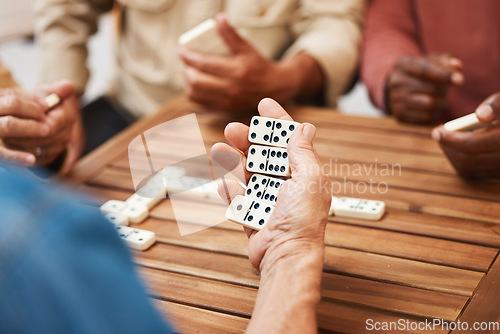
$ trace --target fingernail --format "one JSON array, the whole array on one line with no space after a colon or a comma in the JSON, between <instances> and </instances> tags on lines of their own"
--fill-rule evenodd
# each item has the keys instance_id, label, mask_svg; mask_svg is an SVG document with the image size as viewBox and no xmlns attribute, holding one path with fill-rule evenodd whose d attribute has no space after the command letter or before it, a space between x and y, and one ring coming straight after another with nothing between
<instances>
[{"instance_id":1,"label":"fingernail","mask_svg":"<svg viewBox=\"0 0 500 334\"><path fill-rule=\"evenodd\" d=\"M492 121L494 117L494 113L493 109L490 104L482 104L476 109L476 113L479 119L484 122L488 122Z\"/></svg>"},{"instance_id":2,"label":"fingernail","mask_svg":"<svg viewBox=\"0 0 500 334\"><path fill-rule=\"evenodd\" d=\"M449 64L454 67L461 68L463 67L462 63L459 59L455 58L454 59L453 57L449 59Z\"/></svg>"},{"instance_id":3,"label":"fingernail","mask_svg":"<svg viewBox=\"0 0 500 334\"><path fill-rule=\"evenodd\" d=\"M36 159L34 155L28 155L25 159L26 164L29 165L34 165L36 163Z\"/></svg>"},{"instance_id":4,"label":"fingernail","mask_svg":"<svg viewBox=\"0 0 500 334\"><path fill-rule=\"evenodd\" d=\"M431 134L433 139L439 142L441 138L441 136L440 132L436 129L434 129Z\"/></svg>"},{"instance_id":5,"label":"fingernail","mask_svg":"<svg viewBox=\"0 0 500 334\"><path fill-rule=\"evenodd\" d=\"M316 129L313 125L309 124L305 124L303 128L302 132L305 137L311 141L313 141L314 138L316 133Z\"/></svg>"},{"instance_id":6,"label":"fingernail","mask_svg":"<svg viewBox=\"0 0 500 334\"><path fill-rule=\"evenodd\" d=\"M464 82L464 77L461 73L453 72L451 76L451 80L453 84L460 85Z\"/></svg>"}]
</instances>

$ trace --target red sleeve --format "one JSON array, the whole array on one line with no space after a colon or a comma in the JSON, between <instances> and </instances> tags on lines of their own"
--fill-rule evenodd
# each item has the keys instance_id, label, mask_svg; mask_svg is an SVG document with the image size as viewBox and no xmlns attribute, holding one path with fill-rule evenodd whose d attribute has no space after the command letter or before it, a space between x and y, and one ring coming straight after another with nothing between
<instances>
[{"instance_id":1,"label":"red sleeve","mask_svg":"<svg viewBox=\"0 0 500 334\"><path fill-rule=\"evenodd\" d=\"M417 55L421 54L418 40L415 16L414 3L412 0L372 0L369 5L366 17L364 32L364 39L362 53L361 75L372 100L377 107L384 109L384 88L387 77L396 62L401 56L408 55Z\"/></svg>"}]
</instances>

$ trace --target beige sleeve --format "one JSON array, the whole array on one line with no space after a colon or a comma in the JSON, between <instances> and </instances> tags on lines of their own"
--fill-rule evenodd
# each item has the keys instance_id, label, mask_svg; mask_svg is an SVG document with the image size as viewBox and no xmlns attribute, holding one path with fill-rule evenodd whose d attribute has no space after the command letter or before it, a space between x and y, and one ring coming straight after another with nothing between
<instances>
[{"instance_id":1,"label":"beige sleeve","mask_svg":"<svg viewBox=\"0 0 500 334\"><path fill-rule=\"evenodd\" d=\"M89 71L87 65L87 44L89 37L97 31L97 27L99 15L111 9L113 5L113 0L37 0L35 7L35 31L36 39L40 49L38 69L38 79L40 83L48 83L64 79L69 79L74 83L78 94L83 94L89 77Z\"/></svg>"},{"instance_id":2,"label":"beige sleeve","mask_svg":"<svg viewBox=\"0 0 500 334\"><path fill-rule=\"evenodd\" d=\"M287 51L286 56L290 56L299 52L304 52L314 57L322 69L326 79L325 95L328 106L336 107L338 97L348 88L358 65L361 41L361 28L365 3L364 0L337 0L333 1L315 0L302 0L297 18L292 27L292 31L295 36L295 41Z\"/></svg>"},{"instance_id":3,"label":"beige sleeve","mask_svg":"<svg viewBox=\"0 0 500 334\"><path fill-rule=\"evenodd\" d=\"M13 77L10 71L3 65L1 61L0 62L0 89L6 89L8 88L13 89L17 89L21 88L19 86Z\"/></svg>"}]
</instances>

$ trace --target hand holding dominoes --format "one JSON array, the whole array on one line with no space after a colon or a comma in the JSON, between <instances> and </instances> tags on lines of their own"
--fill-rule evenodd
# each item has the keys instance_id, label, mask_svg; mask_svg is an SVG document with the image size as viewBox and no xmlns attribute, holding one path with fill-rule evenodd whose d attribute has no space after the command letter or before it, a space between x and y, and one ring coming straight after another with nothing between
<instances>
[{"instance_id":1,"label":"hand holding dominoes","mask_svg":"<svg viewBox=\"0 0 500 334\"><path fill-rule=\"evenodd\" d=\"M330 182L329 178L321 174L318 159L312 144L315 134L315 127L309 124L295 123L282 107L271 99L264 99L259 105L260 118L254 118L250 128L240 123L232 123L227 126L225 132L227 140L243 153L241 157L243 166L249 166L250 161L259 169L257 174L246 169L245 181L248 185L245 189L236 182L228 179L226 186L219 185L219 190L230 189L231 203L227 212L227 218L245 226L250 239L249 256L252 263L256 268L262 269L262 258L267 249L274 249L266 255L266 263L271 263L274 257L282 256L281 252L288 252L285 257L291 256L292 250L300 252L301 248L321 251L323 246L324 230L331 201L331 194L320 189L323 184ZM225 151L238 152L225 144L219 143L213 146L212 151ZM251 155L251 145L259 146L258 154ZM261 163L267 164L272 163L274 168L260 168ZM282 166L291 178L283 179ZM276 243L284 246L278 252L274 247ZM265 125L270 118L272 122L269 127ZM276 147L270 145L281 145L285 147ZM287 127L287 133L281 132ZM279 136L277 140L273 139L275 135ZM262 150L266 150L265 158ZM284 159L282 153L287 153ZM289 125L293 125L291 132ZM258 142L252 144L250 140ZM279 166L276 172L275 165ZM280 151L281 157L277 158ZM323 189L331 189L327 186ZM261 124L265 127L259 128ZM272 159L283 159L278 161Z\"/></svg>"},{"instance_id":2,"label":"hand holding dominoes","mask_svg":"<svg viewBox=\"0 0 500 334\"><path fill-rule=\"evenodd\" d=\"M477 108L475 113L456 119L434 129L432 133L433 138L439 143L444 152L459 174L466 177L500 177L500 171L500 92L491 96L487 99Z\"/></svg>"}]
</instances>

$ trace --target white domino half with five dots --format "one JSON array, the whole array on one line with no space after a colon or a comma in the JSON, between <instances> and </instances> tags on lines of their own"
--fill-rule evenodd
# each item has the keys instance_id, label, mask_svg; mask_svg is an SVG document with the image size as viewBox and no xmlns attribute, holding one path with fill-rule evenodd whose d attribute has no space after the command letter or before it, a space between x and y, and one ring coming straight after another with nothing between
<instances>
[{"instance_id":1,"label":"white domino half with five dots","mask_svg":"<svg viewBox=\"0 0 500 334\"><path fill-rule=\"evenodd\" d=\"M154 232L133 228L128 227L119 225L115 225L115 229L116 229L121 239L124 240L128 247L138 250L145 250L149 248L156 241L156 237Z\"/></svg>"},{"instance_id":2,"label":"white domino half with five dots","mask_svg":"<svg viewBox=\"0 0 500 334\"><path fill-rule=\"evenodd\" d=\"M286 148L292 133L301 124L296 122L263 117L258 116L254 116L251 121L248 138L251 143L281 147Z\"/></svg>"},{"instance_id":3,"label":"white domino half with five dots","mask_svg":"<svg viewBox=\"0 0 500 334\"><path fill-rule=\"evenodd\" d=\"M344 197L340 198L333 197L331 206L330 213L340 217L357 218L367 220L378 220L382 217L385 212L385 203L381 201L368 200L364 199L360 199Z\"/></svg>"},{"instance_id":4,"label":"white domino half with five dots","mask_svg":"<svg viewBox=\"0 0 500 334\"><path fill-rule=\"evenodd\" d=\"M226 213L226 218L232 221L253 229L258 230L262 229L267 222L273 211L274 206L263 202L239 195L237 195L232 201Z\"/></svg>"},{"instance_id":5,"label":"white domino half with five dots","mask_svg":"<svg viewBox=\"0 0 500 334\"><path fill-rule=\"evenodd\" d=\"M250 179L245 192L245 196L257 200L264 202L275 206L279 190L284 180L277 178L272 177L258 174L254 174Z\"/></svg>"},{"instance_id":6,"label":"white domino half with five dots","mask_svg":"<svg viewBox=\"0 0 500 334\"><path fill-rule=\"evenodd\" d=\"M290 175L288 156L287 149L283 148L255 145L251 145L248 150L247 163L246 167L248 171L256 173L266 174L285 177L291 176Z\"/></svg>"}]
</instances>

